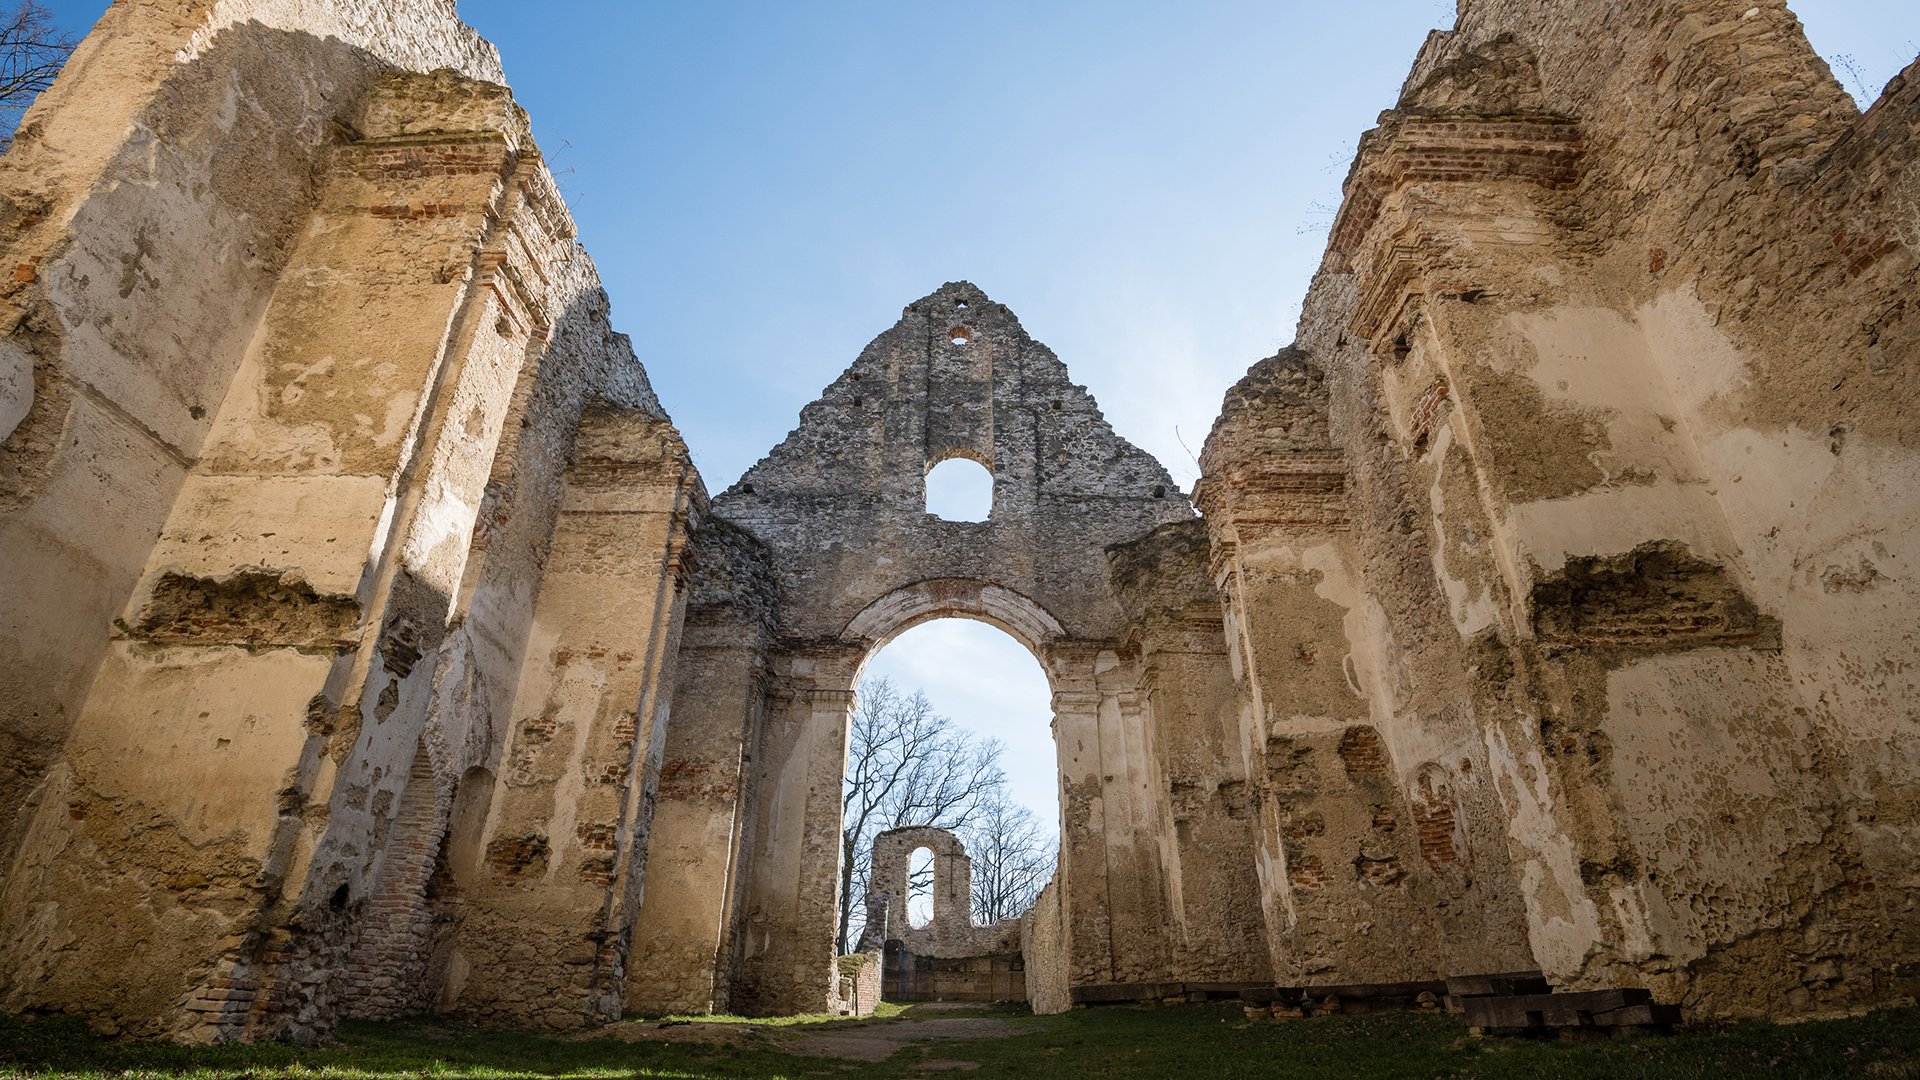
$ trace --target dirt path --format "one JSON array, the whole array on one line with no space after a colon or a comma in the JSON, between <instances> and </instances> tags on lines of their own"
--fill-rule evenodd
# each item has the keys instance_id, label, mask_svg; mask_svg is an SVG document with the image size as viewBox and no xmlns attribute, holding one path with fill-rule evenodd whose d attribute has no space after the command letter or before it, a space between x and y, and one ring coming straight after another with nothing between
<instances>
[{"instance_id":1,"label":"dirt path","mask_svg":"<svg viewBox=\"0 0 1920 1080\"><path fill-rule=\"evenodd\" d=\"M1003 1038L1021 1033L1020 1025L1010 1020L978 1017L954 1017L950 1018L906 1018L826 1031L798 1033L784 1040L781 1048L794 1053L870 1062L885 1060L909 1044L923 1042L943 1042ZM925 1062L927 1068L972 1068L976 1063L956 1061Z\"/></svg>"}]
</instances>

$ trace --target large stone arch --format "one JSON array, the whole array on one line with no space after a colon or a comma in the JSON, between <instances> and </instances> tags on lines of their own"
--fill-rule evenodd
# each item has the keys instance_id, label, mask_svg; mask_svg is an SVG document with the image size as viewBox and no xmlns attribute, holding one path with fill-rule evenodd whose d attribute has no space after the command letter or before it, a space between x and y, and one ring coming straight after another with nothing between
<instances>
[{"instance_id":1,"label":"large stone arch","mask_svg":"<svg viewBox=\"0 0 1920 1080\"><path fill-rule=\"evenodd\" d=\"M1115 583L1116 552L1170 531L1200 538L1199 545L1150 546L1155 558L1201 560L1205 545L1194 508L1160 464L1111 430L1092 398L1006 308L962 281L912 303L801 416L795 431L711 504L719 527L751 538L697 569L663 776L669 779L730 761L740 798L695 809L663 780L655 842L687 851L684 865L654 857L650 874L638 956L710 957L718 974L710 987L661 991L642 976L629 987L628 1008L646 1011L720 1006L747 1012L816 1011L827 1006L837 897L841 789L854 688L868 656L902 630L950 615L995 624L1031 649L1051 680L1061 799L1061 867L1052 896L1066 930L1065 964L1075 985L1163 980L1185 930L1169 934L1185 900L1165 766L1141 642L1148 599ZM985 522L947 521L926 512L925 475L932 464L959 455L987 464L994 476L993 515ZM1203 572L1173 607L1218 611ZM1215 627L1197 653L1226 686L1224 646ZM726 874L694 854L724 839L730 846ZM1202 740L1221 757L1238 755L1225 735ZM1218 709L1222 733L1234 722L1230 703ZM1264 949L1237 945L1222 952L1260 956ZM712 732L736 732L716 754Z\"/></svg>"},{"instance_id":2,"label":"large stone arch","mask_svg":"<svg viewBox=\"0 0 1920 1080\"><path fill-rule=\"evenodd\" d=\"M1033 653L1044 669L1050 645L1066 636L1060 621L1032 599L1002 586L967 579L935 578L904 586L868 605L847 624L843 636L846 640L867 642L869 658L901 634L917 626L946 618L963 618L985 623L1005 632Z\"/></svg>"}]
</instances>

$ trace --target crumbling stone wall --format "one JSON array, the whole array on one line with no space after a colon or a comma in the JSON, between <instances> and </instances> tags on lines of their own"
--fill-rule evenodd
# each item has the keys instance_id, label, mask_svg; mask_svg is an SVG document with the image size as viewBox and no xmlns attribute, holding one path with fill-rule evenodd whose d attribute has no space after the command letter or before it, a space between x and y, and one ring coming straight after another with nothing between
<instances>
[{"instance_id":1,"label":"crumbling stone wall","mask_svg":"<svg viewBox=\"0 0 1920 1080\"><path fill-rule=\"evenodd\" d=\"M895 1000L957 1000L990 1001L1025 1000L1025 979L1021 951L1021 920L1007 917L990 924L975 923L972 910L972 862L960 840L948 830L929 827L908 827L884 831L874 837L864 927L857 953L883 955L883 993ZM931 912L926 924L914 926L910 914L912 854L924 847L932 857L930 888Z\"/></svg>"},{"instance_id":2,"label":"crumbling stone wall","mask_svg":"<svg viewBox=\"0 0 1920 1080\"><path fill-rule=\"evenodd\" d=\"M1915 432L1902 365L1913 353L1901 192L1915 157L1911 72L1859 116L1780 3L1471 1L1454 30L1430 37L1395 108L1363 139L1323 268L1304 307L1297 356L1327 380L1328 442L1346 461L1347 527L1389 678L1370 712L1417 829L1419 862L1436 870L1466 853L1473 878L1524 905L1527 950L1562 985L1646 985L1703 1013L1779 1015L1910 992L1907 905L1913 853L1911 701L1911 599L1892 568L1911 558ZM1272 460L1216 436L1201 503L1217 528L1206 488Z\"/></svg>"},{"instance_id":3,"label":"crumbling stone wall","mask_svg":"<svg viewBox=\"0 0 1920 1080\"><path fill-rule=\"evenodd\" d=\"M729 1010L735 914L740 892L739 865L754 807L750 773L766 716L770 650L778 622L778 594L763 547L751 535L721 518L709 516L694 533L689 554L694 578L674 667L674 687L649 854L646 887L627 990L626 1010L639 1016ZM878 977L877 970L854 977L855 989ZM852 997L869 1010L879 991Z\"/></svg>"},{"instance_id":4,"label":"crumbling stone wall","mask_svg":"<svg viewBox=\"0 0 1920 1080\"><path fill-rule=\"evenodd\" d=\"M741 714L757 715L757 731L725 740L725 760L750 742L755 754L740 803L673 807L693 835L734 836L738 854L728 873L739 891L679 889L658 930L641 930L653 955L669 955L667 925L729 926L727 1007L756 1013L822 1009L831 988L840 795L852 688L865 657L900 631L935 617L971 617L1000 626L1035 651L1052 678L1063 787L1061 899L1077 981L1107 983L1168 978L1182 964L1199 964L1164 934L1179 889L1166 768L1148 708L1140 651L1127 642L1136 615L1115 592L1103 549L1194 516L1160 465L1116 436L1053 354L1026 334L1012 314L969 283L952 283L912 304L801 417L800 427L713 503L713 514L753 537L754 560L778 592L771 632L746 634L726 662L730 689L682 696L725 731L739 730ZM996 478L991 519L950 523L926 513L924 477L933 464L957 454L985 463ZM680 658L717 675L715 642ZM1162 725L1178 729L1186 715L1169 706ZM697 916L681 906L698 891ZM1231 947L1197 950L1219 960ZM747 686L764 671L765 690ZM678 989L658 1001L685 1000Z\"/></svg>"},{"instance_id":5,"label":"crumbling stone wall","mask_svg":"<svg viewBox=\"0 0 1920 1080\"><path fill-rule=\"evenodd\" d=\"M585 410L633 419L644 439L616 458L664 465L600 473L601 513L658 509L660 546L630 552L633 605L661 613L633 644L643 676L608 689L659 728L653 700L679 608L674 543L698 514L699 483L624 339L608 329L605 300L491 50L437 1L372 5L116 5L35 110L0 169L12 215L7 362L34 377L8 380L4 515L13 667L5 689L9 821L0 892L0 993L9 1007L82 1012L103 1029L204 1039L270 1034L310 1037L349 1009L372 1015L472 1001L440 993L444 976L475 990L471 959L447 950L459 920L489 914L472 869L527 654L537 600L570 550L561 479ZM609 915L591 929L597 947L619 955L635 907L653 758L639 750L614 799L622 808ZM581 1023L606 1006L548 999L510 1022ZM85 579L58 603L40 589ZM46 646L45 678L25 678Z\"/></svg>"},{"instance_id":6,"label":"crumbling stone wall","mask_svg":"<svg viewBox=\"0 0 1920 1080\"><path fill-rule=\"evenodd\" d=\"M1914 546L1920 531L1911 286L1920 239L1920 69L1857 113L1778 0L1473 0L1424 46L1398 102L1363 139L1295 345L1255 365L1222 403L1192 505L1004 308L965 282L913 302L802 415L796 431L712 504L608 306L492 50L440 0L114 4L0 159L0 671L0 1006L84 1014L101 1030L196 1039L316 1035L341 1016L447 1009L495 1024L565 1028L636 1010L816 1011L871 997L833 964L842 773L852 692L867 656L909 626L949 615L994 623L1033 649L1051 679L1062 801L1060 870L1019 926L1027 996L1038 1011L1169 984L1390 981L1538 967L1562 986L1644 985L1705 1015L1804 1013L1919 992L1913 882L1920 879ZM925 513L925 472L958 455L994 473L992 518L948 523Z\"/></svg>"}]
</instances>

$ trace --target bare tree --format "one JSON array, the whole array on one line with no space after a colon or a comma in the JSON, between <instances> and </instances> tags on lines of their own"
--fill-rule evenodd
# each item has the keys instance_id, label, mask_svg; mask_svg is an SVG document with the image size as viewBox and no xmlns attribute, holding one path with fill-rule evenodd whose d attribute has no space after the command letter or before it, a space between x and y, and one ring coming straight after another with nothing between
<instances>
[{"instance_id":1,"label":"bare tree","mask_svg":"<svg viewBox=\"0 0 1920 1080\"><path fill-rule=\"evenodd\" d=\"M21 116L34 99L53 82L75 47L73 38L61 30L51 12L35 0L24 0L11 10L0 15L0 147L10 143Z\"/></svg>"},{"instance_id":2,"label":"bare tree","mask_svg":"<svg viewBox=\"0 0 1920 1080\"><path fill-rule=\"evenodd\" d=\"M975 922L986 924L1025 913L1054 873L1058 843L1027 808L1012 802L1000 790L986 802L965 829L963 838L972 862L972 905Z\"/></svg>"},{"instance_id":3,"label":"bare tree","mask_svg":"<svg viewBox=\"0 0 1920 1080\"><path fill-rule=\"evenodd\" d=\"M1004 791L1005 777L998 764L1002 746L996 740L979 740L956 728L949 719L934 712L923 691L907 696L883 677L862 683L852 723L848 768L843 791L843 824L838 952L846 954L857 937L871 866L871 841L880 831L911 826L928 826L959 831L984 803Z\"/></svg>"}]
</instances>

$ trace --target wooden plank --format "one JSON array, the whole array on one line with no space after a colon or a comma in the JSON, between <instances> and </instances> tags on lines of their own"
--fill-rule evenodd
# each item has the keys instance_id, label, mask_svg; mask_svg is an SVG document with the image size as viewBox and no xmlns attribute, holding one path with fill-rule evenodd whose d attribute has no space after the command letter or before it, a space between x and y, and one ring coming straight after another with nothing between
<instances>
[{"instance_id":1,"label":"wooden plank","mask_svg":"<svg viewBox=\"0 0 1920 1080\"><path fill-rule=\"evenodd\" d=\"M1128 1003L1161 999L1183 993L1182 983L1140 983L1136 984L1090 984L1072 988L1071 995L1073 1001L1080 1004L1099 1004Z\"/></svg>"},{"instance_id":2,"label":"wooden plank","mask_svg":"<svg viewBox=\"0 0 1920 1080\"><path fill-rule=\"evenodd\" d=\"M1559 994L1464 998L1466 1023L1471 1027L1492 1028L1575 1027L1595 1026L1597 1015L1651 1003L1651 992L1638 988L1617 989Z\"/></svg>"},{"instance_id":3,"label":"wooden plank","mask_svg":"<svg viewBox=\"0 0 1920 1080\"><path fill-rule=\"evenodd\" d=\"M1456 997L1535 995L1552 993L1552 987L1546 978L1537 971L1447 977L1444 994Z\"/></svg>"}]
</instances>

